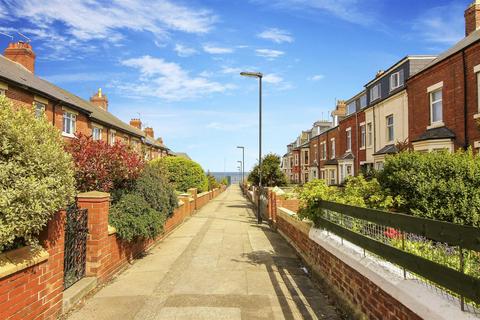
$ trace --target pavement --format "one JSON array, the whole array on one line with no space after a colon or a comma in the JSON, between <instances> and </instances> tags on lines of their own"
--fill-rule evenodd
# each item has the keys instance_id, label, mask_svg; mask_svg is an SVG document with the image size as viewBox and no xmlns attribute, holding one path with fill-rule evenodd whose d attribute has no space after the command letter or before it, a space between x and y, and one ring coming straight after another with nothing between
<instances>
[{"instance_id":1,"label":"pavement","mask_svg":"<svg viewBox=\"0 0 480 320\"><path fill-rule=\"evenodd\" d=\"M277 233L271 230L267 224L258 225L250 204L242 195L238 186L232 186L204 207L140 259L86 301L84 305L69 316L68 320L101 319L163 319L167 320L180 319L230 320L243 319L341 319L340 315L328 301L324 293L311 281L292 247Z\"/></svg>"}]
</instances>

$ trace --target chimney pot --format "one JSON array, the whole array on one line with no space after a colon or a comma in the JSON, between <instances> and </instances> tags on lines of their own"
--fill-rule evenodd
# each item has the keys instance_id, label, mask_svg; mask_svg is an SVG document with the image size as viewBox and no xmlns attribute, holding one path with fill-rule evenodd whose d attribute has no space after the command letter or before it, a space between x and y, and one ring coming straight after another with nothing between
<instances>
[{"instance_id":1,"label":"chimney pot","mask_svg":"<svg viewBox=\"0 0 480 320\"><path fill-rule=\"evenodd\" d=\"M131 126L136 128L140 130L141 130L142 124L141 120L137 118L134 118L130 120L130 124Z\"/></svg>"},{"instance_id":2,"label":"chimney pot","mask_svg":"<svg viewBox=\"0 0 480 320\"><path fill-rule=\"evenodd\" d=\"M480 0L474 0L465 11L464 15L465 19L465 35L467 36L469 35L476 30L480 28Z\"/></svg>"},{"instance_id":3,"label":"chimney pot","mask_svg":"<svg viewBox=\"0 0 480 320\"><path fill-rule=\"evenodd\" d=\"M35 61L36 54L34 53L31 44L26 42L20 41L16 42L11 42L5 50L3 55L8 59L20 64L32 73L34 73Z\"/></svg>"},{"instance_id":4,"label":"chimney pot","mask_svg":"<svg viewBox=\"0 0 480 320\"><path fill-rule=\"evenodd\" d=\"M154 137L154 132L153 128L149 127L146 127L144 130L145 134L149 137L153 139Z\"/></svg>"},{"instance_id":5,"label":"chimney pot","mask_svg":"<svg viewBox=\"0 0 480 320\"><path fill-rule=\"evenodd\" d=\"M103 89L99 88L96 94L95 94L90 98L90 102L100 108L106 111L108 111L108 99L106 95L102 94L102 90Z\"/></svg>"}]
</instances>

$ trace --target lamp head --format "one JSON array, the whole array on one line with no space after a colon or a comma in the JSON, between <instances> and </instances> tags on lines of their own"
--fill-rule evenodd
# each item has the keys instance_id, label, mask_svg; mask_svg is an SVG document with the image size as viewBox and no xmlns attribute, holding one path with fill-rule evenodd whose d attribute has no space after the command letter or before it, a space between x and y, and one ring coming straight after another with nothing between
<instances>
[{"instance_id":1,"label":"lamp head","mask_svg":"<svg viewBox=\"0 0 480 320\"><path fill-rule=\"evenodd\" d=\"M240 75L243 76L247 77L262 78L263 76L263 74L259 72L241 72Z\"/></svg>"}]
</instances>

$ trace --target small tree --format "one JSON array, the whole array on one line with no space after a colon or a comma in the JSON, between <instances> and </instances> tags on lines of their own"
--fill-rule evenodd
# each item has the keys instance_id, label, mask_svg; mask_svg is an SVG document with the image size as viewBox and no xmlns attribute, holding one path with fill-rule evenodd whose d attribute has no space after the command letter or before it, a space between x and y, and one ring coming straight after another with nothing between
<instances>
[{"instance_id":1,"label":"small tree","mask_svg":"<svg viewBox=\"0 0 480 320\"><path fill-rule=\"evenodd\" d=\"M77 188L82 192L95 190L100 191L109 192L121 189L127 189L132 187L134 182L140 174L144 166L144 162L138 153L121 143L117 143L112 146L103 141L95 141L91 137L80 134L67 146L67 150L71 153L73 157L75 165L75 176L77 183Z\"/></svg>"},{"instance_id":2,"label":"small tree","mask_svg":"<svg viewBox=\"0 0 480 320\"><path fill-rule=\"evenodd\" d=\"M190 188L197 188L199 192L208 191L208 181L205 172L199 164L189 159L181 157L165 157L163 158L152 160L152 165L157 166L160 170L164 171L167 178L177 191L185 192Z\"/></svg>"},{"instance_id":3,"label":"small tree","mask_svg":"<svg viewBox=\"0 0 480 320\"><path fill-rule=\"evenodd\" d=\"M282 171L280 167L281 160L279 156L273 153L265 156L262 161L262 186L274 187L275 186L283 186L287 184L287 179L285 175ZM248 181L257 186L259 185L259 166L255 165L248 177Z\"/></svg>"},{"instance_id":4,"label":"small tree","mask_svg":"<svg viewBox=\"0 0 480 320\"><path fill-rule=\"evenodd\" d=\"M208 189L211 190L212 190L219 187L219 184L217 180L213 175L208 172L207 175L208 185Z\"/></svg>"},{"instance_id":5,"label":"small tree","mask_svg":"<svg viewBox=\"0 0 480 320\"><path fill-rule=\"evenodd\" d=\"M0 251L7 249L17 241L36 244L36 237L45 226L54 213L63 208L73 199L75 192L75 186L73 167L71 156L64 151L63 142L58 130L49 124L45 117L36 118L30 110L24 109L16 110L7 98L0 96L0 237Z\"/></svg>"}]
</instances>

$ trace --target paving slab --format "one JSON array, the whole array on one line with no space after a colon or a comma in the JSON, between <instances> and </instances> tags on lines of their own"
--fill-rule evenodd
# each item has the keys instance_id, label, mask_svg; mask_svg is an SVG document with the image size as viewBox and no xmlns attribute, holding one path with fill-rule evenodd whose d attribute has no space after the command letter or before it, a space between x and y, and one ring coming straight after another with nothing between
<instances>
[{"instance_id":1,"label":"paving slab","mask_svg":"<svg viewBox=\"0 0 480 320\"><path fill-rule=\"evenodd\" d=\"M337 311L303 271L301 262L289 244L266 224L258 225L250 204L242 195L238 186L231 186L228 190L210 202L146 254L88 300L82 308L71 314L70 319L133 319L137 320L180 319L249 319L341 319Z\"/></svg>"}]
</instances>

